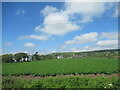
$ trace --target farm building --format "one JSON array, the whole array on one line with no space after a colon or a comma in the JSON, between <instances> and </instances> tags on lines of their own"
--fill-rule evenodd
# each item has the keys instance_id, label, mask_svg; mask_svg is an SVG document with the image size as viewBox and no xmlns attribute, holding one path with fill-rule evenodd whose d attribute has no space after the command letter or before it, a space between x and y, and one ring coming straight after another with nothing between
<instances>
[{"instance_id":1,"label":"farm building","mask_svg":"<svg viewBox=\"0 0 120 90\"><path fill-rule=\"evenodd\" d=\"M62 56L57 56L57 59L61 59L65 57Z\"/></svg>"}]
</instances>

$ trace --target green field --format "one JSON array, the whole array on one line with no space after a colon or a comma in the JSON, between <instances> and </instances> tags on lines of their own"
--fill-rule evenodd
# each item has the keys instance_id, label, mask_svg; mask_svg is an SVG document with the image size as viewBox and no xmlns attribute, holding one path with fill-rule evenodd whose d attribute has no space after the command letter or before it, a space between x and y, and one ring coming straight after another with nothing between
<instances>
[{"instance_id":1,"label":"green field","mask_svg":"<svg viewBox=\"0 0 120 90\"><path fill-rule=\"evenodd\" d=\"M9 75L14 75L18 76L19 75L26 75L43 76L49 76L53 75L53 76L57 75L74 74L103 74L101 73L107 74L118 73L119 69L118 71L118 59L116 58L110 58L112 59L104 58L99 58L89 57L85 57L87 58L70 59L64 59L48 60L35 61L29 62L13 63L12 64L10 63L3 64L3 74L4 76Z\"/></svg>"}]
</instances>

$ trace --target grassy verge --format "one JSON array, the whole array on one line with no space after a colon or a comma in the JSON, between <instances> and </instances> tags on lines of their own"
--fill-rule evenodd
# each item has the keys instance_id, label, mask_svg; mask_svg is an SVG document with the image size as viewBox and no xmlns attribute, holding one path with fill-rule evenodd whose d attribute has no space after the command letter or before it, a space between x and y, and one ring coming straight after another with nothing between
<instances>
[{"instance_id":1,"label":"grassy verge","mask_svg":"<svg viewBox=\"0 0 120 90\"><path fill-rule=\"evenodd\" d=\"M33 79L26 79L18 78L4 77L3 79L3 83L2 81L3 88L118 88L119 82L117 77L107 77L101 76L93 78L89 77L85 77L73 76L70 76L66 77L49 77L45 78Z\"/></svg>"}]
</instances>

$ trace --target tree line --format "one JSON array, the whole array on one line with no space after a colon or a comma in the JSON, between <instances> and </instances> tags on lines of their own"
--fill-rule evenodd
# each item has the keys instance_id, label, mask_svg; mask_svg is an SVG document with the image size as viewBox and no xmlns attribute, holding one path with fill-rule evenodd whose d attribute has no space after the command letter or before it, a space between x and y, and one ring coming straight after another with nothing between
<instances>
[{"instance_id":1,"label":"tree line","mask_svg":"<svg viewBox=\"0 0 120 90\"><path fill-rule=\"evenodd\" d=\"M10 63L17 62L21 62L21 59L24 63L24 61L29 61L38 60L42 60L55 59L57 58L57 55L39 55L37 51L36 53L32 55L28 55L27 53L17 53L13 55L14 54L5 54L1 56L0 57L2 58L2 62L5 63ZM26 59L27 59L28 60L26 60Z\"/></svg>"},{"instance_id":2,"label":"tree line","mask_svg":"<svg viewBox=\"0 0 120 90\"><path fill-rule=\"evenodd\" d=\"M1 56L2 60L3 63L7 63L20 62L21 60L24 61L30 61L29 59L30 57L30 55L26 54L28 53L15 53L17 54L12 55L14 54L5 54ZM36 52L35 54L31 56L31 61L33 58L34 59L38 59L38 56ZM27 59L28 60L26 60L26 59Z\"/></svg>"},{"instance_id":3,"label":"tree line","mask_svg":"<svg viewBox=\"0 0 120 90\"><path fill-rule=\"evenodd\" d=\"M58 59L58 56L62 56L63 58L67 58L67 59L71 57L72 58L80 58L81 56L84 57L92 56L93 57L110 57L111 58L113 56L119 56L119 50L117 49L113 50L104 50L96 51L82 52L73 52L59 53L55 53L44 55L39 55L38 52L34 52L36 53L32 55L28 55L27 53L17 53L13 55L14 54L5 54L1 56L0 57L2 58L2 62L5 63L22 62L20 61L23 60L21 61L26 61L41 60L45 60L54 59Z\"/></svg>"}]
</instances>

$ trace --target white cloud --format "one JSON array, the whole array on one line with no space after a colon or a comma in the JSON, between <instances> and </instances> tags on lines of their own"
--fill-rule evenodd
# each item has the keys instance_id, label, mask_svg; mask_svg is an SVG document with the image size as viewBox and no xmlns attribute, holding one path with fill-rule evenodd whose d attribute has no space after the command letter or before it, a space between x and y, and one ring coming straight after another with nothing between
<instances>
[{"instance_id":1,"label":"white cloud","mask_svg":"<svg viewBox=\"0 0 120 90\"><path fill-rule=\"evenodd\" d=\"M103 41L98 41L97 44L99 46L109 46L118 45L118 40L105 40Z\"/></svg>"},{"instance_id":2,"label":"white cloud","mask_svg":"<svg viewBox=\"0 0 120 90\"><path fill-rule=\"evenodd\" d=\"M105 33L107 32L102 32L102 34L100 38L104 39L102 38L109 39L118 39L118 32L111 32Z\"/></svg>"},{"instance_id":3,"label":"white cloud","mask_svg":"<svg viewBox=\"0 0 120 90\"><path fill-rule=\"evenodd\" d=\"M92 22L94 17L98 17L97 18L102 16L103 13L105 13L105 11L111 8L112 8L110 4L112 3L98 2L79 2L81 3L77 2L68 2L64 5L66 5L66 13L72 14L76 14L77 12L78 16L79 14L81 18L80 21L82 23Z\"/></svg>"},{"instance_id":4,"label":"white cloud","mask_svg":"<svg viewBox=\"0 0 120 90\"><path fill-rule=\"evenodd\" d=\"M86 43L93 42L97 41L98 33L96 32L92 32L90 33L82 34L78 36L76 36L72 39L74 40L69 40L65 42L65 45L70 45L79 44Z\"/></svg>"},{"instance_id":5,"label":"white cloud","mask_svg":"<svg viewBox=\"0 0 120 90\"><path fill-rule=\"evenodd\" d=\"M85 16L81 18L83 19L79 22L82 23L93 22L93 21L92 17L88 16Z\"/></svg>"},{"instance_id":6,"label":"white cloud","mask_svg":"<svg viewBox=\"0 0 120 90\"><path fill-rule=\"evenodd\" d=\"M112 8L113 8L113 4L112 3L98 2L65 2L64 7L64 9L59 10L55 7L49 6L47 6L41 11L44 16L45 16L43 23L44 24L41 24L35 27L35 30L38 31L46 33L52 35L58 35L60 36L68 33L71 32L78 30L82 29L81 28L81 26L77 24L83 23L92 22L93 22L93 18L97 18L102 17L103 13L105 13L107 9L108 10ZM79 19L74 16L76 14L80 17ZM73 20L74 19L76 20Z\"/></svg>"},{"instance_id":7,"label":"white cloud","mask_svg":"<svg viewBox=\"0 0 120 90\"><path fill-rule=\"evenodd\" d=\"M55 7L49 6L47 6L40 12L44 14L42 15L49 15L49 14L57 12L57 8Z\"/></svg>"},{"instance_id":8,"label":"white cloud","mask_svg":"<svg viewBox=\"0 0 120 90\"><path fill-rule=\"evenodd\" d=\"M31 39L42 40L48 40L48 37L50 36L46 35L37 35L31 34L33 35L21 36L20 35L19 40Z\"/></svg>"},{"instance_id":9,"label":"white cloud","mask_svg":"<svg viewBox=\"0 0 120 90\"><path fill-rule=\"evenodd\" d=\"M20 10L20 9L16 11L16 15L22 15L26 13L26 11L24 10Z\"/></svg>"},{"instance_id":10,"label":"white cloud","mask_svg":"<svg viewBox=\"0 0 120 90\"><path fill-rule=\"evenodd\" d=\"M29 48L34 47L36 46L36 45L30 42L27 43L26 44L25 42L24 47L31 47Z\"/></svg>"},{"instance_id":11,"label":"white cloud","mask_svg":"<svg viewBox=\"0 0 120 90\"><path fill-rule=\"evenodd\" d=\"M8 46L12 46L14 44L11 42L6 42L5 45Z\"/></svg>"},{"instance_id":12,"label":"white cloud","mask_svg":"<svg viewBox=\"0 0 120 90\"><path fill-rule=\"evenodd\" d=\"M53 13L46 16L44 20L43 25L36 26L35 29L36 31L40 31L51 35L63 35L70 32L82 29L79 27L81 26L79 26L75 23L70 21L69 18L70 17L61 12L57 12L59 13Z\"/></svg>"},{"instance_id":13,"label":"white cloud","mask_svg":"<svg viewBox=\"0 0 120 90\"><path fill-rule=\"evenodd\" d=\"M104 3L100 3L92 2L88 3L90 2L83 2L79 3L73 2L67 2L66 5L66 11L69 13L79 13L85 15L85 14L96 15L96 13L100 13L104 11L104 7L103 9L104 6ZM88 7L90 8L87 8ZM99 11L98 12L98 10L99 10Z\"/></svg>"}]
</instances>

